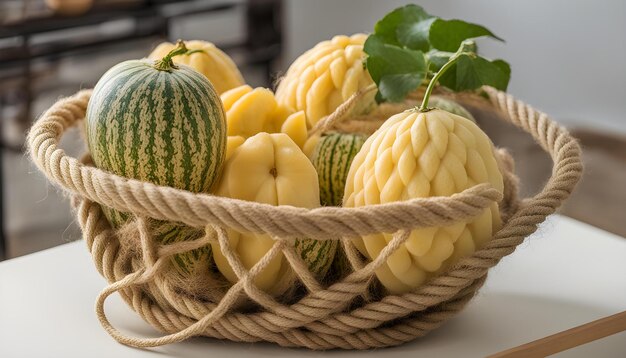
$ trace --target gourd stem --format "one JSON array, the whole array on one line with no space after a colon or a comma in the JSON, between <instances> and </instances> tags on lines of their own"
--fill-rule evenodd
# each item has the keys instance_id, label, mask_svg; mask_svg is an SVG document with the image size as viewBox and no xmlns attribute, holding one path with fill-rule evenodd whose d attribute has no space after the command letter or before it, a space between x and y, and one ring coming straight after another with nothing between
<instances>
[{"instance_id":1,"label":"gourd stem","mask_svg":"<svg viewBox=\"0 0 626 358\"><path fill-rule=\"evenodd\" d=\"M431 110L428 107L428 102L431 94L434 88L441 76L457 62L462 56L466 56L474 58L478 55L476 55L477 48L475 42L470 39L468 40L464 40L460 45L459 49L449 58L447 63L445 63L433 77L430 81L424 95L423 101L418 109L421 112L425 112Z\"/></svg>"},{"instance_id":2,"label":"gourd stem","mask_svg":"<svg viewBox=\"0 0 626 358\"><path fill-rule=\"evenodd\" d=\"M425 112L431 109L428 108L428 103L432 92L436 84L441 76L453 65L458 61L461 56L467 55L471 55L471 53L465 52L458 52L451 56L447 63L445 63L433 77L430 81L426 90L424 94L423 100L418 111Z\"/></svg>"},{"instance_id":3,"label":"gourd stem","mask_svg":"<svg viewBox=\"0 0 626 358\"><path fill-rule=\"evenodd\" d=\"M157 60L154 64L154 68L160 71L165 71L169 72L173 69L177 68L171 59L175 56L186 54L190 52L187 48L182 40L178 40L175 48L172 50L160 60Z\"/></svg>"}]
</instances>

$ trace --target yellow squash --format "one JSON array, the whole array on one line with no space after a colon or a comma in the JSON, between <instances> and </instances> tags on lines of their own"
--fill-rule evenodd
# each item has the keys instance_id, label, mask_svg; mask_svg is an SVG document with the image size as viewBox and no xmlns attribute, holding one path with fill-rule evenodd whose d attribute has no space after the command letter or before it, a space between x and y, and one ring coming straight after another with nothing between
<instances>
[{"instance_id":1,"label":"yellow squash","mask_svg":"<svg viewBox=\"0 0 626 358\"><path fill-rule=\"evenodd\" d=\"M52 10L56 13L65 16L77 16L83 14L91 9L93 5L94 0L45 0L46 5ZM28 5L24 5L25 7Z\"/></svg>"},{"instance_id":2,"label":"yellow squash","mask_svg":"<svg viewBox=\"0 0 626 358\"><path fill-rule=\"evenodd\" d=\"M226 197L274 205L288 205L307 208L320 207L318 176L312 164L297 145L286 134L280 133L271 134L263 132L249 138L232 150L224 168L222 177L215 194ZM270 236L236 231L229 228L228 233L231 247L239 256L244 266L249 269L263 257L275 242ZM309 270L321 278L325 275L334 257L337 245L336 241L317 241L305 238L296 240L296 250L308 265ZM294 274L282 252L256 277L255 284L267 292L277 295L286 291L293 282ZM217 243L212 243L214 258L219 271L230 281L235 283L238 279Z\"/></svg>"},{"instance_id":3,"label":"yellow squash","mask_svg":"<svg viewBox=\"0 0 626 358\"><path fill-rule=\"evenodd\" d=\"M489 183L499 191L503 191L503 180L493 152L493 145L487 136L469 119L436 109L426 112L409 110L390 117L365 143L351 165L344 194L344 206L351 207L378 204L431 196L449 196L481 183ZM425 228L412 231L408 240L387 261L375 274L388 291L395 294L409 292L420 286L429 278L436 275L463 256L469 255L491 238L493 234L501 225L498 207L495 203L479 216L468 221L462 221L450 226ZM392 238L391 234L378 234L356 239L355 244L362 254L371 259L375 258Z\"/></svg>"},{"instance_id":4,"label":"yellow squash","mask_svg":"<svg viewBox=\"0 0 626 358\"><path fill-rule=\"evenodd\" d=\"M320 119L331 113L342 103L359 90L374 83L363 63L364 58L363 45L368 35L356 34L351 36L335 36L330 40L321 42L295 60L278 86L276 93L276 97L279 103L284 104L297 110L304 110L308 121L311 126L315 125ZM364 112L375 106L374 93L368 97L354 110L358 112Z\"/></svg>"},{"instance_id":5,"label":"yellow squash","mask_svg":"<svg viewBox=\"0 0 626 358\"><path fill-rule=\"evenodd\" d=\"M243 85L223 93L221 97L226 112L228 136L239 136L245 139L262 132L273 133L285 133L301 148L307 140L307 128L306 119L303 111L295 112L292 108L277 103L273 93L267 88L253 88L247 85Z\"/></svg>"},{"instance_id":6,"label":"yellow squash","mask_svg":"<svg viewBox=\"0 0 626 358\"><path fill-rule=\"evenodd\" d=\"M177 64L182 64L190 66L207 77L219 94L236 87L244 84L245 82L242 75L236 65L230 57L212 43L205 41L194 40L185 42L186 47L190 50L200 50L188 55L177 56L171 59ZM151 53L148 57L155 60L160 59L177 46L169 42L165 42L158 45Z\"/></svg>"}]
</instances>

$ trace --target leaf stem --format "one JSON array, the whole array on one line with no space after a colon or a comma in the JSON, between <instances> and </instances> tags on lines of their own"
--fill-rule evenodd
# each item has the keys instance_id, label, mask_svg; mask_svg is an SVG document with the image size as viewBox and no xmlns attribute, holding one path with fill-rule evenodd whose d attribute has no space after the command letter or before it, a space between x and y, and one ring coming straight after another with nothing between
<instances>
[{"instance_id":1,"label":"leaf stem","mask_svg":"<svg viewBox=\"0 0 626 358\"><path fill-rule=\"evenodd\" d=\"M179 55L186 54L190 52L187 48L182 40L178 40L175 48L167 54L160 60L155 61L154 68L160 71L164 71L171 72L172 69L177 69L178 67L173 63L172 58Z\"/></svg>"}]
</instances>

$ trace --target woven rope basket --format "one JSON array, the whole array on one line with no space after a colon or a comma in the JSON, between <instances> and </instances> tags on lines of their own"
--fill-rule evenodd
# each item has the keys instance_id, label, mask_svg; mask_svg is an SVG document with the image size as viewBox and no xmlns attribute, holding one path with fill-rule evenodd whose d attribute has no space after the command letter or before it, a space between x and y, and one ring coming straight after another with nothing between
<instances>
[{"instance_id":1,"label":"woven rope basket","mask_svg":"<svg viewBox=\"0 0 626 358\"><path fill-rule=\"evenodd\" d=\"M96 303L97 316L107 332L119 342L133 347L152 347L180 341L193 336L205 336L244 342L269 341L283 346L316 349L364 349L398 345L424 335L438 327L462 309L484 283L488 270L509 254L570 195L582 172L579 144L565 130L542 113L502 92L486 87L487 100L475 95L464 98L483 111L489 111L529 133L553 159L554 167L549 181L535 197L519 200L512 162L504 151L496 151L505 180L504 195L485 183L449 197L437 197L358 208L327 207L312 209L269 205L189 192L120 177L91 166L88 155L83 161L69 156L58 146L63 133L83 120L91 91L86 90L57 102L33 125L28 141L33 160L51 181L70 193L85 240L98 270L110 284L100 294ZM504 225L484 247L450 267L446 273L431 280L411 293L400 295L371 295L375 283L374 272L407 238L412 229L450 224L476 216L495 201L499 202ZM170 260L173 255L205 246L213 240L218 241L225 256L239 278L238 282L208 298L187 294L178 279L173 279ZM347 273L333 282L318 282L294 249L294 240L297 236L323 240L342 240L343 249L350 260ZM302 288L302 294L290 302L284 302L263 292L254 285L253 279L277 255L283 252ZM146 321L167 335L157 338L132 338L115 329L104 314L104 303L107 297L116 292ZM251 269L247 271L229 245L226 228L270 235L275 239L274 247ZM149 223L151 219L177 221L198 228L209 228L205 236L197 240L161 245L152 241ZM112 229L100 205L135 214L136 219L129 224L136 231L135 255L127 255L118 231ZM349 238L382 232L395 233L393 239L375 260L366 263L359 258ZM364 93L360 91L314 130L324 131L340 125L339 120ZM255 309L240 309L242 296L254 304Z\"/></svg>"}]
</instances>

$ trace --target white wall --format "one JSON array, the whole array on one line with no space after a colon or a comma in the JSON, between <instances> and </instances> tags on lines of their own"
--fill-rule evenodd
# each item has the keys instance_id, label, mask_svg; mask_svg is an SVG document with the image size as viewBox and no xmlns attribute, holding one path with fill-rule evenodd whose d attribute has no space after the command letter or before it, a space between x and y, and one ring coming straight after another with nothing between
<instances>
[{"instance_id":1,"label":"white wall","mask_svg":"<svg viewBox=\"0 0 626 358\"><path fill-rule=\"evenodd\" d=\"M618 0L451 0L425 0L417 2L431 13L446 18L459 18L485 25L508 42L502 44L489 40L480 40L480 50L485 56L503 58L511 63L513 71L509 92L549 114L569 126L584 126L626 133L626 1ZM301 53L315 44L336 34L346 34L371 31L376 20L394 8L407 4L409 0L287 0L286 19L287 50L285 63L289 63Z\"/></svg>"}]
</instances>

